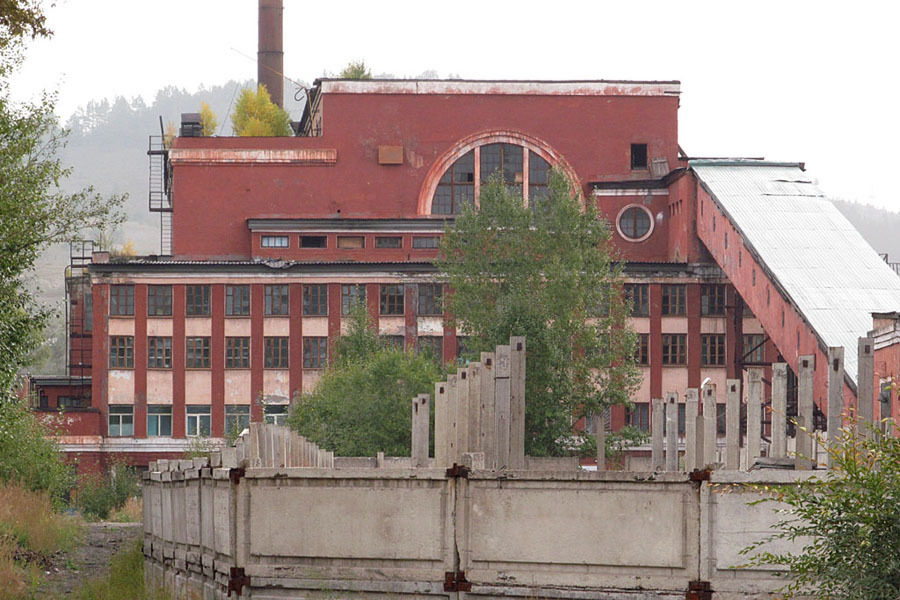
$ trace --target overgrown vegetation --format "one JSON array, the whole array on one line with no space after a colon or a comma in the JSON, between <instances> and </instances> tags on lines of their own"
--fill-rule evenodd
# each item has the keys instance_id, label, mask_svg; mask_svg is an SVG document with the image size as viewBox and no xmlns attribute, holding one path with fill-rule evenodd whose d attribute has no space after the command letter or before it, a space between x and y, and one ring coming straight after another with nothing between
<instances>
[{"instance_id":1,"label":"overgrown vegetation","mask_svg":"<svg viewBox=\"0 0 900 600\"><path fill-rule=\"evenodd\" d=\"M88 520L105 520L109 518L111 513L122 509L129 500L139 497L141 492L136 471L125 465L120 464L114 466L107 475L95 474L85 474L80 477L75 492L75 506Z\"/></svg>"},{"instance_id":2,"label":"overgrown vegetation","mask_svg":"<svg viewBox=\"0 0 900 600\"><path fill-rule=\"evenodd\" d=\"M340 456L372 456L381 451L393 456L409 456L411 443L411 401L417 394L433 392L433 384L441 379L443 371L430 355L416 355L380 341L364 307L360 305L354 308L347 333L334 341L333 363L327 367L313 392L298 398L287 419L287 424L312 441Z\"/></svg>"},{"instance_id":3,"label":"overgrown vegetation","mask_svg":"<svg viewBox=\"0 0 900 600\"><path fill-rule=\"evenodd\" d=\"M289 114L273 102L265 86L261 83L256 90L248 88L242 91L236 104L232 118L233 129L236 136L253 137L292 136L293 132L291 128Z\"/></svg>"},{"instance_id":4,"label":"overgrown vegetation","mask_svg":"<svg viewBox=\"0 0 900 600\"><path fill-rule=\"evenodd\" d=\"M794 484L779 486L757 486L766 496L761 502L779 503L774 509L782 516L773 535L743 550L753 566L787 568L790 579L783 589L784 597L807 596L823 600L896 600L900 595L900 464L900 439L874 431L871 437L861 436L852 428L843 429L839 444L827 448L833 468L814 478ZM767 550L772 540L803 545L800 553L780 553ZM889 430L896 426L889 419Z\"/></svg>"},{"instance_id":5,"label":"overgrown vegetation","mask_svg":"<svg viewBox=\"0 0 900 600\"><path fill-rule=\"evenodd\" d=\"M572 420L616 404L626 404L640 377L634 365L635 334L626 325L627 312L620 281L621 265L613 259L610 228L592 202L586 202L562 171L552 170L546 193L532 198L528 207L523 201L521 190L498 174L493 174L480 190L480 208L466 204L444 236L438 266L445 274L453 293L445 300L473 358L508 341L512 334L527 337L526 410L526 453L533 456L560 455L571 453Z\"/></svg>"},{"instance_id":6,"label":"overgrown vegetation","mask_svg":"<svg viewBox=\"0 0 900 600\"><path fill-rule=\"evenodd\" d=\"M370 68L366 66L365 61L361 59L357 61L352 61L339 73L339 78L348 79L372 79L372 73Z\"/></svg>"},{"instance_id":7,"label":"overgrown vegetation","mask_svg":"<svg viewBox=\"0 0 900 600\"><path fill-rule=\"evenodd\" d=\"M142 548L142 540L136 540L133 544L116 554L111 561L109 573L105 576L87 581L70 596L76 600L166 600L169 596L160 590L152 593L145 589L144 570L144 558Z\"/></svg>"},{"instance_id":8,"label":"overgrown vegetation","mask_svg":"<svg viewBox=\"0 0 900 600\"><path fill-rule=\"evenodd\" d=\"M51 555L59 550L71 550L81 537L82 529L81 522L74 517L61 514L54 510L53 500L47 492L36 492L16 484L2 484L0 488L0 600L24 598L38 581L42 567L47 564Z\"/></svg>"}]
</instances>

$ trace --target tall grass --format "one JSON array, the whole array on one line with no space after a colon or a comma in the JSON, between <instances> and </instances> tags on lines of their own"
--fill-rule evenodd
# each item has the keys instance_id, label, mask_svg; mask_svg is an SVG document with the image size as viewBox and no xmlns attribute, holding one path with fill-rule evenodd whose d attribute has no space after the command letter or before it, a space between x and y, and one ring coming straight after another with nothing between
<instances>
[{"instance_id":1,"label":"tall grass","mask_svg":"<svg viewBox=\"0 0 900 600\"><path fill-rule=\"evenodd\" d=\"M70 596L76 600L165 600L169 597L164 592L150 593L145 589L143 572L144 560L141 539L135 542L118 553L112 559L109 573L105 576L87 581Z\"/></svg>"},{"instance_id":2,"label":"tall grass","mask_svg":"<svg viewBox=\"0 0 900 600\"><path fill-rule=\"evenodd\" d=\"M88 520L105 520L109 518L111 512L122 509L128 500L139 496L141 491L138 476L134 469L124 464L113 465L108 475L94 474L86 474L80 478L75 491L75 505Z\"/></svg>"},{"instance_id":3,"label":"tall grass","mask_svg":"<svg viewBox=\"0 0 900 600\"><path fill-rule=\"evenodd\" d=\"M80 539L82 531L81 521L71 516L60 514L54 510L54 502L49 492L35 492L19 485L5 484L0 486L0 600L11 600L27 597L28 592L39 580L40 572L39 561L45 560L56 551L72 549Z\"/></svg>"}]
</instances>

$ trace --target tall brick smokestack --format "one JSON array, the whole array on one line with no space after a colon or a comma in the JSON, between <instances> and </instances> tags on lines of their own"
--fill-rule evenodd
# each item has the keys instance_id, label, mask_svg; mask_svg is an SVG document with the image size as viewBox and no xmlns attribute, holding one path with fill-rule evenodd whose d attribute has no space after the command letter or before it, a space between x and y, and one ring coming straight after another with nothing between
<instances>
[{"instance_id":1,"label":"tall brick smokestack","mask_svg":"<svg viewBox=\"0 0 900 600\"><path fill-rule=\"evenodd\" d=\"M283 0L259 0L258 7L258 83L265 85L272 99L279 107L283 107Z\"/></svg>"}]
</instances>

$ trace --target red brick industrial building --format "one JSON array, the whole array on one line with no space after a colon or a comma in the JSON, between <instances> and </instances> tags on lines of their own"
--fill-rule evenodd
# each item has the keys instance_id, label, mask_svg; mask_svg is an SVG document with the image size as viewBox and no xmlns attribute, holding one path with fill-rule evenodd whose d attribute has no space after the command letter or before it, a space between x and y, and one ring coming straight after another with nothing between
<instances>
[{"instance_id":1,"label":"red brick industrial building","mask_svg":"<svg viewBox=\"0 0 900 600\"><path fill-rule=\"evenodd\" d=\"M543 192L550 166L561 167L615 227L614 242L625 262L626 290L635 301L631 324L640 335L641 385L634 410L613 409L611 426L648 425L650 399L700 385L707 376L723 390L726 378L740 377L745 368L784 359L795 371L799 354L817 354L815 399L824 407L827 346L849 345L845 401L855 399L854 339L871 328L871 313L896 310L900 303L900 281L811 183L801 165L737 160L690 160L678 146L679 82L575 81L317 80L295 138L178 137L170 149L158 147L151 157L157 186L151 189L151 209L163 213L163 255L111 260L105 252L78 261L71 297L71 379L35 382L46 411L68 403L69 431L61 442L85 464L100 464L114 452L138 464L183 452L193 435L221 438L230 426L264 418L280 419L292 397L314 385L352 302L364 302L382 334L411 349L425 347L453 361L461 344L454 330L445 328L433 261L444 227L464 203L477 203L481 183L496 170L522 191L524 203ZM811 238L831 249L857 273L835 289L823 263L830 252L806 243ZM840 296L848 289L865 303L841 308ZM792 276L798 268L811 271L813 282ZM756 217L783 214L768 224Z\"/></svg>"}]
</instances>

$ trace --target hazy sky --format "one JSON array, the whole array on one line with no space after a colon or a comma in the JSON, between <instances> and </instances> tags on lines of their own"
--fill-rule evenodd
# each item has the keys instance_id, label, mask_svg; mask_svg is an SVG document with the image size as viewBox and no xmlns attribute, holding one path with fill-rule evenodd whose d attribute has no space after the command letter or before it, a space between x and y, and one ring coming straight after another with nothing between
<instances>
[{"instance_id":1,"label":"hazy sky","mask_svg":"<svg viewBox=\"0 0 900 600\"><path fill-rule=\"evenodd\" d=\"M349 61L362 58L377 72L411 77L428 70L475 79L674 79L681 80L680 144L691 155L755 156L804 162L829 195L900 210L893 149L900 137L897 71L899 6L888 2L750 2L558 1L547 3L487 0L357 2L284 0L285 72L291 78L310 81L327 71L337 72ZM65 118L92 99L141 96L150 101L158 88L173 84L193 91L200 86L256 78L255 56L257 45L257 2L253 0L62 0L47 12L55 37L31 45L26 65L12 82L18 98L29 98L45 88L59 91L58 113Z\"/></svg>"}]
</instances>

